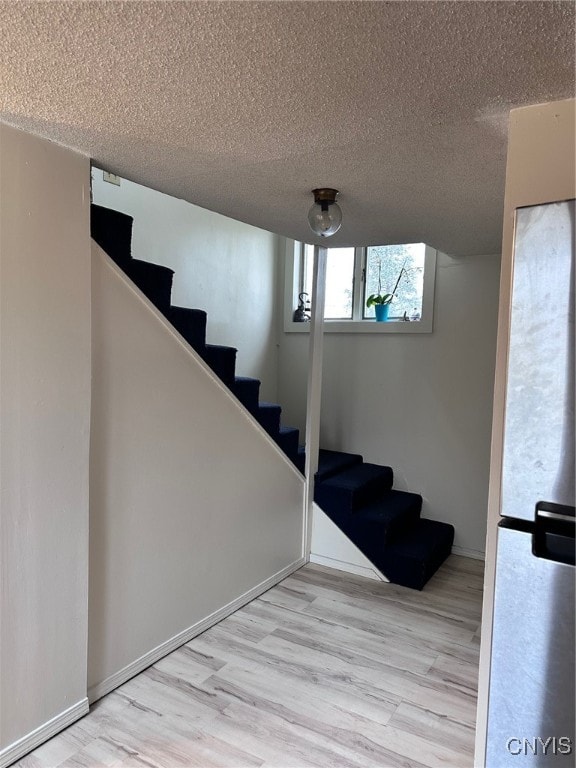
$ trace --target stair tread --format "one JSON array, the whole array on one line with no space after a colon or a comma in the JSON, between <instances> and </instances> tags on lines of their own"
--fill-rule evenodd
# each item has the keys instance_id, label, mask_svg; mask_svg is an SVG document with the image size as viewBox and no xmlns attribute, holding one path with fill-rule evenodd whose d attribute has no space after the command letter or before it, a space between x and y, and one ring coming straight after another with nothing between
<instances>
[{"instance_id":1,"label":"stair tread","mask_svg":"<svg viewBox=\"0 0 576 768\"><path fill-rule=\"evenodd\" d=\"M358 463L362 463L363 459L361 455L325 449L320 449L318 457L318 469L315 476L316 481L320 482L324 480L347 467L351 466Z\"/></svg>"},{"instance_id":2,"label":"stair tread","mask_svg":"<svg viewBox=\"0 0 576 768\"><path fill-rule=\"evenodd\" d=\"M143 260L132 258L127 267L128 270L141 271L161 273L174 275L175 271L168 267Z\"/></svg>"},{"instance_id":3,"label":"stair tread","mask_svg":"<svg viewBox=\"0 0 576 768\"><path fill-rule=\"evenodd\" d=\"M206 344L206 350L211 351L222 351L227 350L236 353L238 352L237 348L229 346L221 345L210 344Z\"/></svg>"},{"instance_id":4,"label":"stair tread","mask_svg":"<svg viewBox=\"0 0 576 768\"><path fill-rule=\"evenodd\" d=\"M206 311L194 308L176 306L172 304L170 308L171 313L178 314L182 313L187 315L208 317Z\"/></svg>"},{"instance_id":5,"label":"stair tread","mask_svg":"<svg viewBox=\"0 0 576 768\"><path fill-rule=\"evenodd\" d=\"M263 401L259 401L259 408L262 409L277 409L281 411L281 406L278 404L270 402Z\"/></svg>"},{"instance_id":6,"label":"stair tread","mask_svg":"<svg viewBox=\"0 0 576 768\"><path fill-rule=\"evenodd\" d=\"M279 432L283 435L288 435L288 434L292 435L298 433L299 435L299 429L297 428L292 427L288 426L281 426Z\"/></svg>"},{"instance_id":7,"label":"stair tread","mask_svg":"<svg viewBox=\"0 0 576 768\"><path fill-rule=\"evenodd\" d=\"M364 506L381 498L383 494L392 487L393 479L393 472L390 467L366 463L358 463L315 484L314 491L314 499L324 511L330 512L335 515L346 514L352 514Z\"/></svg>"},{"instance_id":8,"label":"stair tread","mask_svg":"<svg viewBox=\"0 0 576 768\"><path fill-rule=\"evenodd\" d=\"M353 465L322 481L320 485L324 486L337 487L343 490L354 490L381 477L388 477L392 469L387 466L368 463L364 462Z\"/></svg>"}]
</instances>

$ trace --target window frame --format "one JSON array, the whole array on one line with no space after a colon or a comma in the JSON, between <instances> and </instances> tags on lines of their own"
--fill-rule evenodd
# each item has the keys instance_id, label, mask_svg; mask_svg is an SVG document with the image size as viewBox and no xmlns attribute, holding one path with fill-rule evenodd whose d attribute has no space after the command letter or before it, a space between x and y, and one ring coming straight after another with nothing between
<instances>
[{"instance_id":1,"label":"window frame","mask_svg":"<svg viewBox=\"0 0 576 768\"><path fill-rule=\"evenodd\" d=\"M437 250L425 244L423 292L421 317L419 321L390 320L386 322L377 322L374 318L363 318L364 269L366 264L366 247L355 247L355 260L353 284L353 300L352 319L324 319L324 331L330 333L433 333L433 319ZM285 269L284 332L307 333L311 324L294 322L292 318L297 305L298 295L301 291L305 244L292 240L286 240Z\"/></svg>"}]
</instances>

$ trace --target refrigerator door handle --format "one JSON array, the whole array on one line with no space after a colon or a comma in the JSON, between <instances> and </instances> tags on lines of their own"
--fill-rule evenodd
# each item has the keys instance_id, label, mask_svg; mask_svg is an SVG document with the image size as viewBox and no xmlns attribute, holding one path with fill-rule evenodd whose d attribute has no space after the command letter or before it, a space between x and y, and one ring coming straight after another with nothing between
<instances>
[{"instance_id":1,"label":"refrigerator door handle","mask_svg":"<svg viewBox=\"0 0 576 768\"><path fill-rule=\"evenodd\" d=\"M532 544L532 552L535 557L555 562L574 566L576 561L575 538L575 526L576 520L574 507L547 502L539 502L536 506L536 521L533 527Z\"/></svg>"},{"instance_id":2,"label":"refrigerator door handle","mask_svg":"<svg viewBox=\"0 0 576 768\"><path fill-rule=\"evenodd\" d=\"M556 520L562 520L574 523L576 520L576 511L575 507L552 502L540 501L536 504L535 513L535 519L546 518Z\"/></svg>"}]
</instances>

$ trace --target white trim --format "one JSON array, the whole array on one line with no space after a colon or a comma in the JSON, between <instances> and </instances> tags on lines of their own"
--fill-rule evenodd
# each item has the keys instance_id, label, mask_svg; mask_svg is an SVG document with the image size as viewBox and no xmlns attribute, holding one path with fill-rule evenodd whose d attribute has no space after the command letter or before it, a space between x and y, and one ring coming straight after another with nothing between
<instances>
[{"instance_id":1,"label":"white trim","mask_svg":"<svg viewBox=\"0 0 576 768\"><path fill-rule=\"evenodd\" d=\"M314 480L318 465L318 457L320 445L320 415L321 411L324 325L324 314L327 250L325 246L314 246L313 284L312 289L312 314L310 323L311 327L309 339L307 397L305 435L306 455L305 468L304 511L304 531L303 554L309 559L311 548L313 517Z\"/></svg>"},{"instance_id":2,"label":"white trim","mask_svg":"<svg viewBox=\"0 0 576 768\"><path fill-rule=\"evenodd\" d=\"M298 271L296 268L298 261L300 243L291 239L285 238L285 253L284 264L285 268L284 281L284 331L290 327L300 325L309 326L309 323L293 323L293 317L295 307L293 307L294 297L298 297L299 290L298 277ZM308 330L307 326L301 330Z\"/></svg>"},{"instance_id":3,"label":"white trim","mask_svg":"<svg viewBox=\"0 0 576 768\"><path fill-rule=\"evenodd\" d=\"M4 748L0 753L0 768L5 768L31 751L88 713L89 709L88 699L86 697L54 717L28 734Z\"/></svg>"},{"instance_id":4,"label":"white trim","mask_svg":"<svg viewBox=\"0 0 576 768\"><path fill-rule=\"evenodd\" d=\"M289 565L198 622L157 646L101 682L88 689L88 699L91 704L141 672L145 669L207 629L214 625L276 585L299 568L306 564L306 558L300 558Z\"/></svg>"},{"instance_id":5,"label":"white trim","mask_svg":"<svg viewBox=\"0 0 576 768\"><path fill-rule=\"evenodd\" d=\"M311 553L310 558L310 562L331 568L367 578L372 580L384 582L389 582L379 570L374 567L369 568L360 565L347 562L326 556Z\"/></svg>"},{"instance_id":6,"label":"white trim","mask_svg":"<svg viewBox=\"0 0 576 768\"><path fill-rule=\"evenodd\" d=\"M485 552L483 551L456 546L452 546L452 554L453 554L470 558L485 561Z\"/></svg>"}]
</instances>

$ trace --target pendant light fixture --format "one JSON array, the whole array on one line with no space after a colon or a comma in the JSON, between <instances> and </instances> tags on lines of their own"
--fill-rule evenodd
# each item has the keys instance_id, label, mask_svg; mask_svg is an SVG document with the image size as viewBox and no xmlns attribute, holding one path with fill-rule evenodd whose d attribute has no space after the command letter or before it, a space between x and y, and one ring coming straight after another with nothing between
<instances>
[{"instance_id":1,"label":"pendant light fixture","mask_svg":"<svg viewBox=\"0 0 576 768\"><path fill-rule=\"evenodd\" d=\"M333 235L339 230L342 220L342 212L336 201L338 190L327 188L317 188L312 191L314 198L314 203L310 209L308 215L308 220L311 228L314 233L322 237L328 237Z\"/></svg>"}]
</instances>

